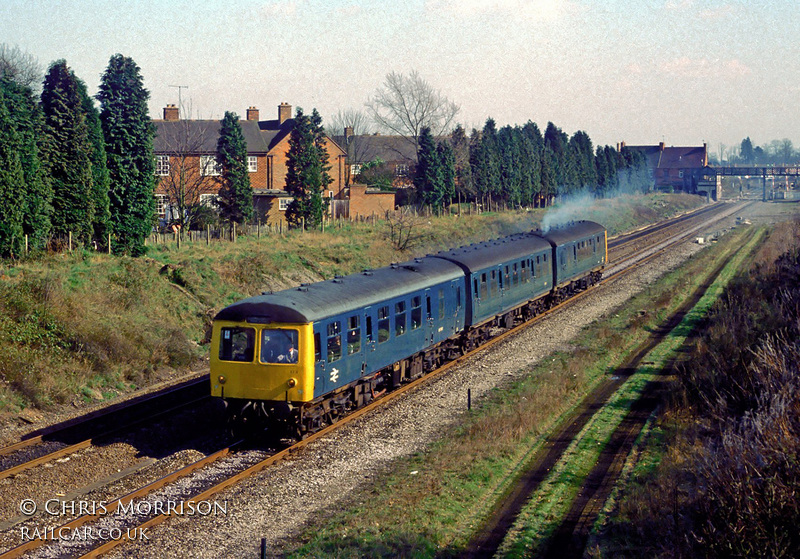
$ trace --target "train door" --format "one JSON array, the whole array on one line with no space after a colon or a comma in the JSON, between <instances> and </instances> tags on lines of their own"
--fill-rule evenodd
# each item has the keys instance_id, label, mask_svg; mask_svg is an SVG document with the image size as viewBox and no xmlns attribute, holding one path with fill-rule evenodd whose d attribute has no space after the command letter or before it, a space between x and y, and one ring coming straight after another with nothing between
<instances>
[{"instance_id":1,"label":"train door","mask_svg":"<svg viewBox=\"0 0 800 559\"><path fill-rule=\"evenodd\" d=\"M426 330L426 345L432 345L434 338L434 319L430 289L426 289L424 293L426 324L425 328Z\"/></svg>"},{"instance_id":2,"label":"train door","mask_svg":"<svg viewBox=\"0 0 800 559\"><path fill-rule=\"evenodd\" d=\"M321 330L325 327L317 323L314 326L314 344L315 376L315 396L325 393L327 384L326 380L327 376L326 372L327 364L323 357L327 349L323 345L325 340L321 334Z\"/></svg>"}]
</instances>

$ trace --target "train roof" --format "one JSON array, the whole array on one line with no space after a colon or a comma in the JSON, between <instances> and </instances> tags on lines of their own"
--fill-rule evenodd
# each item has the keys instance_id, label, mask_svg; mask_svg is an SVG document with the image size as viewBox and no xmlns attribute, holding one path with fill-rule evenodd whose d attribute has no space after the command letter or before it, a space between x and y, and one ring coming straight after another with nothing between
<instances>
[{"instance_id":1,"label":"train roof","mask_svg":"<svg viewBox=\"0 0 800 559\"><path fill-rule=\"evenodd\" d=\"M453 279L463 278L463 273L457 265L438 258L420 258L415 260L355 274L272 293L266 293L237 302L221 310L216 316L215 320L246 321L258 323L282 322L287 323L308 323L376 304L410 292L434 286Z\"/></svg>"},{"instance_id":2,"label":"train roof","mask_svg":"<svg viewBox=\"0 0 800 559\"><path fill-rule=\"evenodd\" d=\"M578 239L581 239L605 233L605 228L598 223L586 220L582 220L551 228L547 232L542 234L542 236L558 245Z\"/></svg>"},{"instance_id":3,"label":"train roof","mask_svg":"<svg viewBox=\"0 0 800 559\"><path fill-rule=\"evenodd\" d=\"M432 256L460 264L466 271L473 272L506 262L523 259L531 255L551 248L550 243L540 236L533 233L522 233L511 236L460 247L440 252Z\"/></svg>"}]
</instances>

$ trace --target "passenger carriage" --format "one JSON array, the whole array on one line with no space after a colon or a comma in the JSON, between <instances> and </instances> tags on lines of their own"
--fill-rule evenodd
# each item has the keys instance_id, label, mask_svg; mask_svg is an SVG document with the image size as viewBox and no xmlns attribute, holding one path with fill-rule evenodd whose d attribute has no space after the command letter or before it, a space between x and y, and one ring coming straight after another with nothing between
<instances>
[{"instance_id":1,"label":"passenger carriage","mask_svg":"<svg viewBox=\"0 0 800 559\"><path fill-rule=\"evenodd\" d=\"M465 305L465 279L460 267L441 259L424 258L275 293L269 293L243 300L224 309L215 317L211 346L211 370L221 372L212 379L212 395L224 398L234 421L243 422L266 418L283 421L299 419L309 430L350 408L362 405L387 387L422 374L425 367L435 365L424 350L458 334L464 327ZM289 344L297 350L296 363L286 358ZM408 356L407 360L397 363L400 356ZM327 401L323 397L330 394L335 395Z\"/></svg>"}]
</instances>

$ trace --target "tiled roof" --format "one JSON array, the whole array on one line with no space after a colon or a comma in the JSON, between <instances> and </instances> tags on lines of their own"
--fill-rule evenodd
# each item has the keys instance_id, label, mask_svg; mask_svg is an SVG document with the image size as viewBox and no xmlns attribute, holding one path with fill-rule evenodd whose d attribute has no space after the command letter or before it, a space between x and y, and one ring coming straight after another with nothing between
<instances>
[{"instance_id":1,"label":"tiled roof","mask_svg":"<svg viewBox=\"0 0 800 559\"><path fill-rule=\"evenodd\" d=\"M175 121L155 120L156 134L154 141L154 153L167 153L179 151L190 153L205 154L216 153L218 139L222 121L216 120L179 120ZM271 147L269 140L273 139L260 131L259 124L253 121L239 120L247 146L248 153L266 153Z\"/></svg>"},{"instance_id":2,"label":"tiled roof","mask_svg":"<svg viewBox=\"0 0 800 559\"><path fill-rule=\"evenodd\" d=\"M703 168L707 163L707 151L706 146L696 146L682 147L653 145L649 146L626 146L630 149L644 153L648 159L649 166L654 169L678 169Z\"/></svg>"},{"instance_id":3,"label":"tiled roof","mask_svg":"<svg viewBox=\"0 0 800 559\"><path fill-rule=\"evenodd\" d=\"M346 142L344 136L335 136L334 141L345 149L349 142L355 147L351 154L357 158L359 163L365 163L373 160L377 157L386 162L416 162L416 153L414 143L401 136L377 135L356 135L350 136Z\"/></svg>"}]
</instances>

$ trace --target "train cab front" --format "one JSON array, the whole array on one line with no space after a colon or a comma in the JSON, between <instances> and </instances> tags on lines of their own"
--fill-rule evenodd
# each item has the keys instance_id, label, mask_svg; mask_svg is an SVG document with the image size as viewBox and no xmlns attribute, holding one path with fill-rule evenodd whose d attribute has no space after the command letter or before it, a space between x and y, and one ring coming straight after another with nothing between
<instances>
[{"instance_id":1,"label":"train cab front","mask_svg":"<svg viewBox=\"0 0 800 559\"><path fill-rule=\"evenodd\" d=\"M314 353L312 324L284 324L280 323L258 324L222 321L215 321L212 334L210 357L210 374L211 394L224 400L229 424L235 435L243 435L266 428L275 430L290 429L301 405L313 399L314 391Z\"/></svg>"}]
</instances>

